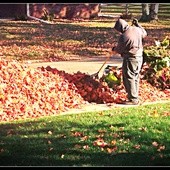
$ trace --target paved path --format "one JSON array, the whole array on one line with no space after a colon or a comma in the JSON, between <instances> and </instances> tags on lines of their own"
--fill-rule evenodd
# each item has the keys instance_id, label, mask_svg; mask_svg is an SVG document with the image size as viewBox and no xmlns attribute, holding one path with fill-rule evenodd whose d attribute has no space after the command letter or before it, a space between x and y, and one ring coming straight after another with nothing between
<instances>
[{"instance_id":1,"label":"paved path","mask_svg":"<svg viewBox=\"0 0 170 170\"><path fill-rule=\"evenodd\" d=\"M170 100L166 100L168 101L162 101L150 102L146 102L139 105L131 105L115 104L102 104L90 103L83 106L83 108L79 109L71 109L65 112L60 113L63 115L70 114L76 114L88 112L107 111L111 110L115 108L119 108L124 107L122 108L136 107L141 106L154 104L161 103L169 103L170 101Z\"/></svg>"},{"instance_id":2,"label":"paved path","mask_svg":"<svg viewBox=\"0 0 170 170\"><path fill-rule=\"evenodd\" d=\"M96 73L101 67L105 61L106 59L106 57L95 57L91 58L87 58L83 60L79 61L80 60L70 61L66 61L48 62L38 62L32 63L30 62L27 64L35 68L38 67L44 67L51 66L52 68L56 68L59 70L63 70L68 73L75 73L79 71L83 73L90 74L90 75ZM122 58L118 56L112 56L109 61L106 62L106 63L101 70L99 74L99 77L103 75L103 72L107 65L121 66L122 62Z\"/></svg>"}]
</instances>

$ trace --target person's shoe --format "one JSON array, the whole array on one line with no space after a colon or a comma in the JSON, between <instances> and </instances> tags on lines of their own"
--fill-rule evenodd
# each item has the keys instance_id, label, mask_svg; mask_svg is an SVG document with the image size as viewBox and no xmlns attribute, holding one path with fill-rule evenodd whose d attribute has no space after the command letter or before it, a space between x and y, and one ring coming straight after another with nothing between
<instances>
[{"instance_id":1,"label":"person's shoe","mask_svg":"<svg viewBox=\"0 0 170 170\"><path fill-rule=\"evenodd\" d=\"M128 105L138 105L139 103L139 101L135 101L129 100L128 101L124 101L123 104Z\"/></svg>"}]
</instances>

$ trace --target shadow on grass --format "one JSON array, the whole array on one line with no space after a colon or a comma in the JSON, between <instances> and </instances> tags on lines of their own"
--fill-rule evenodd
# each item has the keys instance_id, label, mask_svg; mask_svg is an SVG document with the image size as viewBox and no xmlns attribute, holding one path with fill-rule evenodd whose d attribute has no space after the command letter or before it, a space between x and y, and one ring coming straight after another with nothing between
<instances>
[{"instance_id":1,"label":"shadow on grass","mask_svg":"<svg viewBox=\"0 0 170 170\"><path fill-rule=\"evenodd\" d=\"M14 44L20 47L35 46L41 46L46 48L53 49L53 52L57 53L56 49L58 50L71 52L71 55L79 55L82 59L86 57L93 56L97 56L104 53L107 49L112 48L113 44L117 42L118 38L118 35L116 35L112 27L108 28L108 27L102 27L93 26L95 27L82 26L74 24L74 26L71 21L69 23L65 22L61 23L57 23L52 25L37 23L19 22L21 23L13 22L9 23L4 22L0 23L1 28L0 43L2 42L4 46L9 46L13 47ZM146 28L148 35L144 41L146 45L154 43L153 39L158 39L163 40L167 34L168 36L170 28L160 28L158 27L154 28L152 26ZM46 52L43 56L46 57ZM68 41L72 41L69 44ZM103 23L106 21L102 21Z\"/></svg>"},{"instance_id":2,"label":"shadow on grass","mask_svg":"<svg viewBox=\"0 0 170 170\"><path fill-rule=\"evenodd\" d=\"M86 135L95 134L94 136L98 135L97 132L98 129L108 127L108 123L104 121L97 124L85 125L75 123L74 120L70 121L62 120L62 118L52 117L47 119L39 120L22 123L18 123L0 124L0 166L101 166L165 166L169 166L170 164L169 158L162 158L158 155L144 151L137 150L133 152L119 153L109 153L105 152L93 145L93 141L96 139L93 137L87 141L81 141L81 137ZM135 134L135 132L128 132L128 136L137 136L140 134ZM81 129L81 134L76 136L72 134ZM83 149L83 145L84 146L88 144L91 149ZM121 127L123 124L113 124L114 127ZM148 136L143 136L144 140L148 140ZM169 152L168 150L165 152Z\"/></svg>"}]
</instances>

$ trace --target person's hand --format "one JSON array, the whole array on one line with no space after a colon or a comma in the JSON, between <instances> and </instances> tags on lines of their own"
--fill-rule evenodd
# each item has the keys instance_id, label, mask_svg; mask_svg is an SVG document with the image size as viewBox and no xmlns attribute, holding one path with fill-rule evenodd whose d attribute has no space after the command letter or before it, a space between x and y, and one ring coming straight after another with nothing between
<instances>
[{"instance_id":1,"label":"person's hand","mask_svg":"<svg viewBox=\"0 0 170 170\"><path fill-rule=\"evenodd\" d=\"M115 49L115 47L111 47L113 48L109 49L108 54L109 55L111 56L116 54L117 52L113 49Z\"/></svg>"},{"instance_id":2,"label":"person's hand","mask_svg":"<svg viewBox=\"0 0 170 170\"><path fill-rule=\"evenodd\" d=\"M136 25L134 26L139 27L139 24L137 19L135 17L132 22L132 25Z\"/></svg>"},{"instance_id":3,"label":"person's hand","mask_svg":"<svg viewBox=\"0 0 170 170\"><path fill-rule=\"evenodd\" d=\"M112 47L112 51L114 51L115 47Z\"/></svg>"},{"instance_id":4,"label":"person's hand","mask_svg":"<svg viewBox=\"0 0 170 170\"><path fill-rule=\"evenodd\" d=\"M108 57L112 56L112 48L111 48L107 50L107 52L105 56Z\"/></svg>"}]
</instances>

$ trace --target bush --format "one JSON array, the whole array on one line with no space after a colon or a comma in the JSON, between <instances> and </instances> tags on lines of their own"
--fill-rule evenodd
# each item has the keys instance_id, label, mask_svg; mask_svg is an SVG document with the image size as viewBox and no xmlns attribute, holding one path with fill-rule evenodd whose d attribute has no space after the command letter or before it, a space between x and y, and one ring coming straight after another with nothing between
<instances>
[{"instance_id":1,"label":"bush","mask_svg":"<svg viewBox=\"0 0 170 170\"><path fill-rule=\"evenodd\" d=\"M143 70L142 74L144 75L143 78L147 80L150 83L158 88L164 89L169 88L170 88L170 51L168 47L169 47L169 41L168 37L164 37L166 38L162 41L155 41L155 45L149 46L144 48L144 54L143 52L144 61L146 64Z\"/></svg>"}]
</instances>

